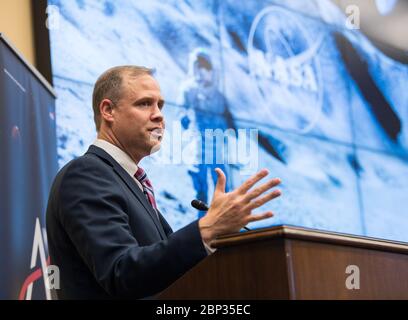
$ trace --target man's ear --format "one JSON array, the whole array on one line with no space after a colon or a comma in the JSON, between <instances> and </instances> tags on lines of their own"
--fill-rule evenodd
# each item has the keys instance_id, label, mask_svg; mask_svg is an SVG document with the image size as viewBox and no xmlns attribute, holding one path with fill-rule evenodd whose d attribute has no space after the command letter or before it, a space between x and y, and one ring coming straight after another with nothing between
<instances>
[{"instance_id":1,"label":"man's ear","mask_svg":"<svg viewBox=\"0 0 408 320\"><path fill-rule=\"evenodd\" d=\"M100 104L99 107L99 109L101 116L106 122L111 123L113 122L114 118L113 112L114 110L114 105L112 101L108 99L103 99Z\"/></svg>"}]
</instances>

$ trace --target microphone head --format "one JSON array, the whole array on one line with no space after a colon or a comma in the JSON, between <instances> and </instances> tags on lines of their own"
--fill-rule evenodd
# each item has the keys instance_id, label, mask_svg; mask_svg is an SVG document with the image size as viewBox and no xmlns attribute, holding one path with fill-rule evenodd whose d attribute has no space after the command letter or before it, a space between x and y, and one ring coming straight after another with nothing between
<instances>
[{"instance_id":1,"label":"microphone head","mask_svg":"<svg viewBox=\"0 0 408 320\"><path fill-rule=\"evenodd\" d=\"M208 207L204 202L196 199L192 200L191 203L192 207L193 207L198 210L203 211L208 211L209 208Z\"/></svg>"}]
</instances>

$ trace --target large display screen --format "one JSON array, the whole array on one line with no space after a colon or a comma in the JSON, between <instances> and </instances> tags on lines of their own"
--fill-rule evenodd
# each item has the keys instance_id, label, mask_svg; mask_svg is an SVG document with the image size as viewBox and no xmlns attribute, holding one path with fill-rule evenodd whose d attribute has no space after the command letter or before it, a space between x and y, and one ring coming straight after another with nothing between
<instances>
[{"instance_id":1,"label":"large display screen","mask_svg":"<svg viewBox=\"0 0 408 320\"><path fill-rule=\"evenodd\" d=\"M85 152L96 136L91 103L93 84L103 71L115 65L141 65L153 68L166 101L165 114L167 129L161 150L141 162L154 186L159 208L176 230L201 215L189 205L194 197L210 203L215 181L213 168L220 167L227 173L229 189L236 187L252 173L265 167L275 176L282 178L283 196L260 209L276 212L274 218L251 224L251 228L285 224L402 241L408 241L408 73L408 65L387 55L359 29L350 28L349 17L334 1L273 1L193 0L107 1L84 0L66 1L49 0L54 21L50 31L54 85L58 94L56 111L59 167ZM202 141L205 129L220 129L233 156L227 162L215 159L220 150ZM214 151L212 157L204 158L209 151Z\"/></svg>"}]
</instances>

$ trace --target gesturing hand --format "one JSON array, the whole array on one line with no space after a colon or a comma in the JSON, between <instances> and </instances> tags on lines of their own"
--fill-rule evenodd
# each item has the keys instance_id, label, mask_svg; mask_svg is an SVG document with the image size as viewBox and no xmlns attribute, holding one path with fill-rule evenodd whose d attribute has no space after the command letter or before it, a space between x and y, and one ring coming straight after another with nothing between
<instances>
[{"instance_id":1,"label":"gesturing hand","mask_svg":"<svg viewBox=\"0 0 408 320\"><path fill-rule=\"evenodd\" d=\"M200 231L204 241L208 243L221 235L229 233L237 232L248 223L265 219L272 217L273 213L269 211L259 214L251 214L253 210L281 195L280 190L275 190L265 194L265 192L278 185L281 181L277 178L272 179L255 188L251 189L255 184L269 174L268 170L264 169L251 177L240 186L231 192L225 192L226 180L225 175L221 169L217 168L216 171L218 178L214 193L212 202L207 213L199 222Z\"/></svg>"}]
</instances>

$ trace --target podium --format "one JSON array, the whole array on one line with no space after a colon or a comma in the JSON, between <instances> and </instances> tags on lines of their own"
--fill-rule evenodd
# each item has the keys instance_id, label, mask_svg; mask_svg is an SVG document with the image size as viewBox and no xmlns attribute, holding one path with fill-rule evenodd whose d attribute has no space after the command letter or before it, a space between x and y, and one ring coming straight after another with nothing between
<instances>
[{"instance_id":1,"label":"podium","mask_svg":"<svg viewBox=\"0 0 408 320\"><path fill-rule=\"evenodd\" d=\"M213 243L217 250L158 295L157 299L408 299L408 243L383 240L283 225L274 227L233 234L219 238Z\"/></svg>"}]
</instances>

